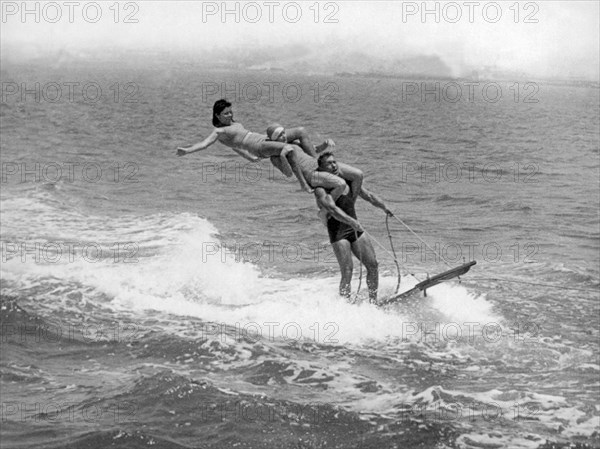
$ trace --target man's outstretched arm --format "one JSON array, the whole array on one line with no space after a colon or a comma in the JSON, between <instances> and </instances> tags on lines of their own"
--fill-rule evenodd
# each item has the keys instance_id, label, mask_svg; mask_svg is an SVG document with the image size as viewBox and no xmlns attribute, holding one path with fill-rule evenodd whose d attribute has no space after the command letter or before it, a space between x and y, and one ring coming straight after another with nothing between
<instances>
[{"instance_id":1,"label":"man's outstretched arm","mask_svg":"<svg viewBox=\"0 0 600 449\"><path fill-rule=\"evenodd\" d=\"M391 216L395 215L389 210L380 197L369 191L362 185L359 194L359 196L370 203L374 206L379 208L383 210L387 215Z\"/></svg>"}]
</instances>

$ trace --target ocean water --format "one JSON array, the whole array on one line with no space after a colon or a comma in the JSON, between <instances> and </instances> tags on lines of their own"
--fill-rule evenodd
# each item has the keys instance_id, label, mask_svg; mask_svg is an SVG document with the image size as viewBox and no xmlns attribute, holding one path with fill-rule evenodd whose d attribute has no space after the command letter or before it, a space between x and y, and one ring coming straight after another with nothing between
<instances>
[{"instance_id":1,"label":"ocean water","mask_svg":"<svg viewBox=\"0 0 600 449\"><path fill-rule=\"evenodd\" d=\"M2 162L1 371L3 447L328 448L502 448L600 447L599 370L599 181L599 89L528 81L480 82L469 96L467 81L363 78L297 75L282 73L209 71L197 65L153 61L146 64L39 63L3 64L2 83L10 88L0 104ZM263 161L252 165L221 145L178 159L174 148L201 140L209 133L212 102L225 95L234 102L235 119L258 133L273 121L306 128L317 144L327 137L336 141L336 157L365 171L366 186L383 198L399 220L389 220L389 233L401 267L401 289L472 258L478 262L467 275L383 310L367 303L365 273L355 263L352 304L338 297L339 271L312 197ZM359 200L358 217L374 241L380 267L380 297L394 293L398 277L383 212Z\"/></svg>"}]
</instances>

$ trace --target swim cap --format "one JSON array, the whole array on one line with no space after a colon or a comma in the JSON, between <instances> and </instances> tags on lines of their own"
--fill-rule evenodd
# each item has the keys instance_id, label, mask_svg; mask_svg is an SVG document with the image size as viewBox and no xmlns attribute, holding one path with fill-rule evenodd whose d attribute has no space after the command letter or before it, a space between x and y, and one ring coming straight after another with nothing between
<instances>
[{"instance_id":1,"label":"swim cap","mask_svg":"<svg viewBox=\"0 0 600 449\"><path fill-rule=\"evenodd\" d=\"M284 131L285 130L283 126L279 124L276 123L271 125L267 128L267 135L269 139L274 141L277 140Z\"/></svg>"}]
</instances>

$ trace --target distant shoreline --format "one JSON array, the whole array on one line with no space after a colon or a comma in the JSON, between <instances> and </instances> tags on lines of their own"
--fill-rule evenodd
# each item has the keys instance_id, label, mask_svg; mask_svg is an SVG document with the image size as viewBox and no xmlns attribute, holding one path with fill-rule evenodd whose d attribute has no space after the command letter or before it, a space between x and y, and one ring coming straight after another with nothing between
<instances>
[{"instance_id":1,"label":"distant shoreline","mask_svg":"<svg viewBox=\"0 0 600 449\"><path fill-rule=\"evenodd\" d=\"M542 77L520 73L478 73L474 76L462 76L438 75L429 73L380 71L341 71L333 72L316 67L312 69L305 66L303 70L291 70L287 68L275 66L249 66L221 61L217 61L181 59L171 54L157 54L153 52L141 53L123 60L122 55L104 54L100 57L94 57L90 55L47 55L32 57L14 57L14 55L1 57L3 74L12 67L32 67L44 65L52 70L56 70L63 66L70 67L83 66L88 67L97 64L118 63L119 68L141 65L147 67L148 58L153 61L152 69L156 70L166 64L172 69L195 70L201 69L208 72L245 73L280 75L318 77L389 79L394 79L412 81L437 81L479 83L504 82L533 82L541 84L568 87L589 88L600 89L600 80L591 80L584 78L575 78L571 79Z\"/></svg>"},{"instance_id":2,"label":"distant shoreline","mask_svg":"<svg viewBox=\"0 0 600 449\"><path fill-rule=\"evenodd\" d=\"M462 77L440 76L414 73L410 74L379 72L336 72L333 76L348 78L363 78L413 80L432 81L458 81L478 83L485 82L513 82L518 81L542 83L548 85L579 87L600 88L600 82L581 79L566 80L553 78L549 79L536 77L516 76L511 78L503 77L494 78L480 77L476 79L468 77Z\"/></svg>"}]
</instances>

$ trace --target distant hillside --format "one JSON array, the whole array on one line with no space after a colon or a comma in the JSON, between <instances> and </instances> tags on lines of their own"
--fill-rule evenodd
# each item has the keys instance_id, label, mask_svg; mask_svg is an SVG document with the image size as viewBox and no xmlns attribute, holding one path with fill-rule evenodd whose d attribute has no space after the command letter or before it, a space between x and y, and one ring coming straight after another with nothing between
<instances>
[{"instance_id":1,"label":"distant hillside","mask_svg":"<svg viewBox=\"0 0 600 449\"><path fill-rule=\"evenodd\" d=\"M452 75L451 70L437 55L422 55L386 60L362 52L350 51L337 51L333 49L321 50L310 50L297 46L297 48L263 49L259 51L250 49L241 52L228 55L230 63L239 68L246 68L258 70L265 69L282 69L289 72L295 72L321 74L331 74L339 72L371 72L401 74L414 74L445 77Z\"/></svg>"},{"instance_id":2,"label":"distant hillside","mask_svg":"<svg viewBox=\"0 0 600 449\"><path fill-rule=\"evenodd\" d=\"M507 70L496 66L462 67L460 73L454 73L438 55L421 55L378 57L366 52L339 49L340 45L325 46L292 45L273 47L242 46L233 49L213 48L199 48L192 52L188 50L130 49L110 47L88 49L62 48L55 51L43 51L35 45L3 45L0 60L5 64L42 64L54 69L70 65L92 66L99 63L114 64L115 68L140 67L167 68L171 70L178 68L196 70L200 67L206 70L283 72L292 74L353 76L357 77L447 79L463 78L478 81L511 81L520 80L567 86L600 88L598 80L578 77L557 78L533 76L524 72Z\"/></svg>"}]
</instances>

